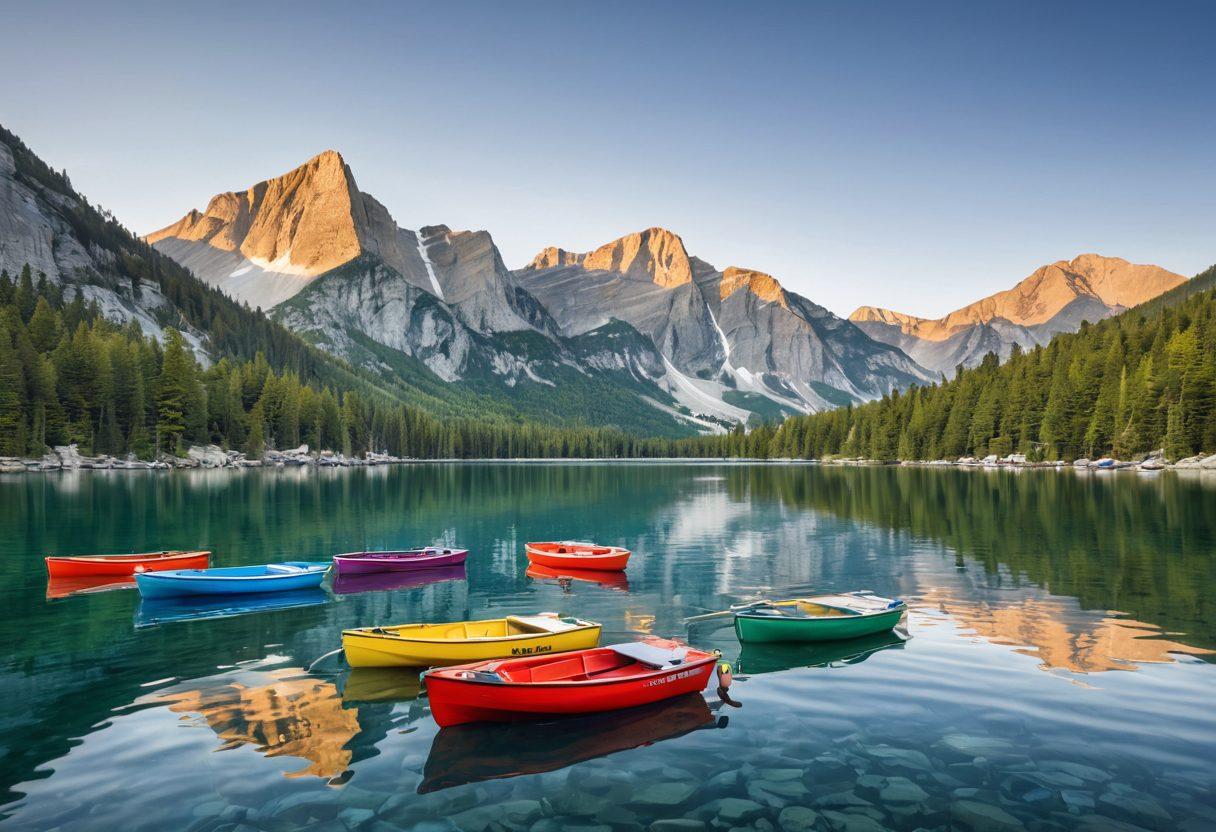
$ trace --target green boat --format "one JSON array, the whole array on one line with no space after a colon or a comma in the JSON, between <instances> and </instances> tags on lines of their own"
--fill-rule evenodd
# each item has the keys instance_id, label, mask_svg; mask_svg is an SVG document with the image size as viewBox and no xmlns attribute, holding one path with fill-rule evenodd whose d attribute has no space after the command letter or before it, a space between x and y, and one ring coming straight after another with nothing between
<instances>
[{"instance_id":1,"label":"green boat","mask_svg":"<svg viewBox=\"0 0 1216 832\"><path fill-rule=\"evenodd\" d=\"M866 636L892 630L907 610L906 602L876 596L870 593L855 592L797 599L761 602L736 609L734 623L737 638L743 643L836 641Z\"/></svg>"}]
</instances>

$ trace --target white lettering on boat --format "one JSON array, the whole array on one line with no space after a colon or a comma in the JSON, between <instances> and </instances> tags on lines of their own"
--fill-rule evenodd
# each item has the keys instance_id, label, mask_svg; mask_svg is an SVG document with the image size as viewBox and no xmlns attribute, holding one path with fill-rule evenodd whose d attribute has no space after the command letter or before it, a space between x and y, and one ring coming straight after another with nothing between
<instances>
[{"instance_id":1,"label":"white lettering on boat","mask_svg":"<svg viewBox=\"0 0 1216 832\"><path fill-rule=\"evenodd\" d=\"M665 677L653 679L643 683L642 687L650 687L665 684L695 675L697 671L694 669L689 669Z\"/></svg>"}]
</instances>

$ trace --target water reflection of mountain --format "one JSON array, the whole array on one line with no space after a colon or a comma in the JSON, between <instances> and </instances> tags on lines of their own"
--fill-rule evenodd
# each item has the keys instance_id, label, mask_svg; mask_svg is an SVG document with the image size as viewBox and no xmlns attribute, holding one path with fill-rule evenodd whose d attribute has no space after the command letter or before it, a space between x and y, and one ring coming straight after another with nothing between
<instances>
[{"instance_id":1,"label":"water reflection of mountain","mask_svg":"<svg viewBox=\"0 0 1216 832\"><path fill-rule=\"evenodd\" d=\"M249 744L268 757L290 756L307 762L303 768L287 773L288 777L311 776L334 779L346 771L353 759L349 744L359 731L357 712L344 708L341 696L332 682L303 674L302 669L293 667L268 670L246 669L185 682L157 692L143 701L164 704L187 721L196 714L221 740L220 751Z\"/></svg>"},{"instance_id":2,"label":"water reflection of mountain","mask_svg":"<svg viewBox=\"0 0 1216 832\"><path fill-rule=\"evenodd\" d=\"M1018 651L1038 658L1044 670L1061 669L1081 673L1137 669L1138 664L1174 661L1174 654L1201 656L1212 652L1162 637L1160 628L1139 621L1081 609L1074 598L1023 594L1020 598L1003 597L989 601L957 596L947 591L931 589L919 599L918 606L936 608L947 614L961 626L992 642L1015 647Z\"/></svg>"}]
</instances>

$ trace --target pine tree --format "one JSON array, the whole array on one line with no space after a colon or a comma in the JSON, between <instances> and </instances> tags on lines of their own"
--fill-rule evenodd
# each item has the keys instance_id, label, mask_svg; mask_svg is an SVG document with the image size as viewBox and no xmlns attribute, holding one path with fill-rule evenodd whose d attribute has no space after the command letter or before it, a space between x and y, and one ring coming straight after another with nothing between
<instances>
[{"instance_id":1,"label":"pine tree","mask_svg":"<svg viewBox=\"0 0 1216 832\"><path fill-rule=\"evenodd\" d=\"M156 445L159 450L175 454L179 452L181 439L186 425L185 411L190 399L193 359L180 333L173 328L165 328L164 333L165 342L161 370L157 381L156 404Z\"/></svg>"}]
</instances>

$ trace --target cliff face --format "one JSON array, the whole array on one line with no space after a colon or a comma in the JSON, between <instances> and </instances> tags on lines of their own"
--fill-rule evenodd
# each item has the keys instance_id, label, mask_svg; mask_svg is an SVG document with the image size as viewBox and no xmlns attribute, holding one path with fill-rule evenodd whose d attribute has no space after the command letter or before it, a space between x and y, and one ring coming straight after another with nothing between
<instances>
[{"instance_id":1,"label":"cliff face","mask_svg":"<svg viewBox=\"0 0 1216 832\"><path fill-rule=\"evenodd\" d=\"M161 338L163 325L171 319L177 324L200 359L205 361L209 358L201 346L203 333L183 326L171 303L154 284L144 284L136 292L129 280L116 277L117 252L95 243L84 242L71 222L72 214L83 213L82 200L70 189L58 190L19 169L16 152L20 145L13 136L0 128L0 268L15 279L28 263L35 282L43 274L50 282L72 290L79 289L86 302L95 302L108 319L121 323L136 321L146 335Z\"/></svg>"},{"instance_id":2,"label":"cliff face","mask_svg":"<svg viewBox=\"0 0 1216 832\"><path fill-rule=\"evenodd\" d=\"M951 374L957 365L977 365L990 350L1006 358L1015 343L1025 348L1046 342L1057 333L1075 331L1084 320L1096 321L1146 301L1185 282L1185 278L1155 265L1139 265L1120 259L1084 253L1070 261L1061 260L1041 267L1010 289L995 294L936 319L924 319L878 307L864 306L854 311L849 318L874 338L899 347L928 368Z\"/></svg>"},{"instance_id":3,"label":"cliff face","mask_svg":"<svg viewBox=\"0 0 1216 832\"><path fill-rule=\"evenodd\" d=\"M931 377L900 351L875 342L855 327L805 298L786 291L775 278L759 271L732 266L723 271L687 253L679 236L664 229L652 228L616 239L585 255L554 247L546 248L515 276L551 313L565 334L578 335L618 318L652 339L665 363L667 390L691 411L728 419L746 418L749 411L809 411L879 396L893 388Z\"/></svg>"}]
</instances>

